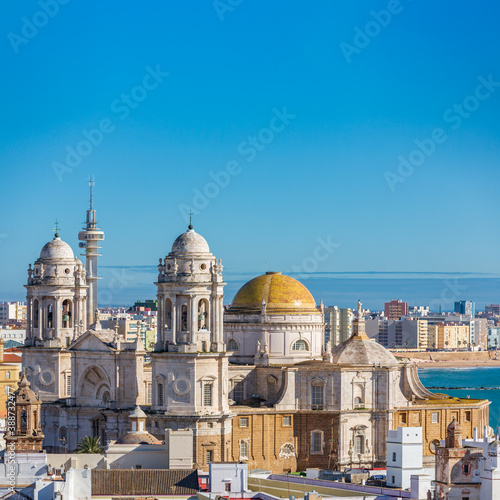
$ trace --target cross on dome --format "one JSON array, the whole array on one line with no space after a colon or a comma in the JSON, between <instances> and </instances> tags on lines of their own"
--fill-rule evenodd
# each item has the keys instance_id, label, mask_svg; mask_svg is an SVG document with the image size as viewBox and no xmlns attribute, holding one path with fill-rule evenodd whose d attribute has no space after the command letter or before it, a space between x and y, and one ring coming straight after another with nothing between
<instances>
[{"instance_id":1,"label":"cross on dome","mask_svg":"<svg viewBox=\"0 0 500 500\"><path fill-rule=\"evenodd\" d=\"M59 236L59 223L57 219L55 221L55 228L51 229L55 232L55 238L58 238Z\"/></svg>"}]
</instances>

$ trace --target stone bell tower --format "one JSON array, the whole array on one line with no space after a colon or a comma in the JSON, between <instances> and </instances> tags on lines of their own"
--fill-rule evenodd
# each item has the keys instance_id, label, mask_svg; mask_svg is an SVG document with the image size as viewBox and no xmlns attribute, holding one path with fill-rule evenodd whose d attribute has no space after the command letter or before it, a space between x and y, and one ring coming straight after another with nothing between
<instances>
[{"instance_id":1,"label":"stone bell tower","mask_svg":"<svg viewBox=\"0 0 500 500\"><path fill-rule=\"evenodd\" d=\"M165 257L164 261L160 258L158 268L157 296L158 300L158 323L156 351L185 352L221 352L225 350L223 339L223 288L226 283L223 282L221 261L213 256L205 239L195 231L190 223L187 231L179 236L174 242L170 253Z\"/></svg>"},{"instance_id":2,"label":"stone bell tower","mask_svg":"<svg viewBox=\"0 0 500 500\"><path fill-rule=\"evenodd\" d=\"M75 337L84 332L87 326L85 309L87 288L84 267L81 261L74 257L71 247L61 239L56 231L55 237L42 248L39 258L35 261L33 269L30 263L28 270L27 295L27 327L26 346L60 347L68 346Z\"/></svg>"},{"instance_id":3,"label":"stone bell tower","mask_svg":"<svg viewBox=\"0 0 500 500\"><path fill-rule=\"evenodd\" d=\"M156 348L152 355L152 408L162 413L189 415L212 414L223 414L228 411L227 390L228 357L223 340L223 290L222 263L213 256L205 239L195 231L190 223L187 231L179 236L173 244L171 252L158 265L159 276L156 285L158 289L158 324ZM168 427L169 423L165 421L164 425Z\"/></svg>"},{"instance_id":4,"label":"stone bell tower","mask_svg":"<svg viewBox=\"0 0 500 500\"><path fill-rule=\"evenodd\" d=\"M7 403L7 410L8 414L14 413L14 422L10 418L5 438L7 449L14 448L16 453L21 452L42 452L42 442L44 437L41 426L40 412L41 408L41 402L35 392L30 388L30 384L23 374L18 384L18 388L15 392L10 394Z\"/></svg>"},{"instance_id":5,"label":"stone bell tower","mask_svg":"<svg viewBox=\"0 0 500 500\"><path fill-rule=\"evenodd\" d=\"M45 402L67 397L71 378L71 355L67 348L71 342L84 333L87 327L86 302L87 296L87 287L84 267L81 261L75 257L71 248L66 242L62 241L56 231L55 237L42 248L40 256L28 270L27 295L27 328L23 361L27 376L33 388Z\"/></svg>"}]
</instances>

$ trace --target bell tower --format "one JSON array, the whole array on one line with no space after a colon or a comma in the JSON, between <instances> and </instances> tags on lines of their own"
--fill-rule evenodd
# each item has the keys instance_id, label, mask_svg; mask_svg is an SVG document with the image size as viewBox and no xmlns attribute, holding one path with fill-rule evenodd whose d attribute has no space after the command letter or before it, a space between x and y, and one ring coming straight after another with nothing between
<instances>
[{"instance_id":1,"label":"bell tower","mask_svg":"<svg viewBox=\"0 0 500 500\"><path fill-rule=\"evenodd\" d=\"M171 414L184 416L200 414L223 415L228 412L227 393L228 357L223 340L223 282L221 261L214 258L204 237L195 232L191 223L187 230L174 241L171 251L158 265L157 297L158 301L158 324L156 348L152 355L152 408L161 413L167 411Z\"/></svg>"},{"instance_id":2,"label":"bell tower","mask_svg":"<svg viewBox=\"0 0 500 500\"><path fill-rule=\"evenodd\" d=\"M223 288L226 283L223 282L221 261L216 259L210 251L207 242L200 234L196 233L190 223L187 231L179 236L173 244L171 251L164 259L159 258L157 287L158 311L158 319L156 351L187 352L222 352L226 350L223 341Z\"/></svg>"},{"instance_id":3,"label":"bell tower","mask_svg":"<svg viewBox=\"0 0 500 500\"><path fill-rule=\"evenodd\" d=\"M28 270L27 295L27 323L26 346L61 347L68 346L74 338L85 331L87 324L85 311L87 295L87 288L83 264L74 255L70 246L60 238L57 229L54 238L43 247L39 257L35 262L33 268L30 263Z\"/></svg>"},{"instance_id":4,"label":"bell tower","mask_svg":"<svg viewBox=\"0 0 500 500\"><path fill-rule=\"evenodd\" d=\"M68 396L67 392L68 378L71 374L71 354L67 349L71 342L84 333L87 327L86 305L87 291L84 266L79 259L75 258L71 247L60 238L57 231L54 238L42 248L40 256L28 270L27 295L27 328L23 361L27 376L32 386L42 398L44 402L57 400Z\"/></svg>"},{"instance_id":5,"label":"bell tower","mask_svg":"<svg viewBox=\"0 0 500 500\"><path fill-rule=\"evenodd\" d=\"M7 410L8 414L14 413L15 418L13 423L10 418L5 438L7 450L14 448L16 453L21 452L42 452L42 442L44 437L41 426L40 412L41 408L41 402L35 392L30 388L30 384L23 373L18 384L18 389L13 393L9 394L7 402Z\"/></svg>"}]
</instances>

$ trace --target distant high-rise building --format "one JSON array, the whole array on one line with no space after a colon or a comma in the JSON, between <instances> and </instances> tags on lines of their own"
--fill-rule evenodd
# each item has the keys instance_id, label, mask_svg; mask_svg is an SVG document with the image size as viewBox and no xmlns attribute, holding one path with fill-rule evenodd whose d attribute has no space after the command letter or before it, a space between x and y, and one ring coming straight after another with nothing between
<instances>
[{"instance_id":1,"label":"distant high-rise building","mask_svg":"<svg viewBox=\"0 0 500 500\"><path fill-rule=\"evenodd\" d=\"M384 309L385 313L385 317L388 319L397 320L404 316L408 315L408 303L400 300L391 300L391 302L385 303L385 307Z\"/></svg>"},{"instance_id":2,"label":"distant high-rise building","mask_svg":"<svg viewBox=\"0 0 500 500\"><path fill-rule=\"evenodd\" d=\"M25 323L27 319L27 307L25 302L2 302L0 305L0 325L6 325L10 323Z\"/></svg>"},{"instance_id":3,"label":"distant high-rise building","mask_svg":"<svg viewBox=\"0 0 500 500\"><path fill-rule=\"evenodd\" d=\"M462 301L456 301L454 304L454 312L468 316L472 318L474 318L475 314L475 303L472 301L464 300L460 300Z\"/></svg>"},{"instance_id":4,"label":"distant high-rise building","mask_svg":"<svg viewBox=\"0 0 500 500\"><path fill-rule=\"evenodd\" d=\"M486 313L490 313L496 315L500 315L500 304L492 304L490 305L486 305L485 307L485 311Z\"/></svg>"},{"instance_id":5,"label":"distant high-rise building","mask_svg":"<svg viewBox=\"0 0 500 500\"><path fill-rule=\"evenodd\" d=\"M401 320L373 319L366 320L366 332L369 337L375 339L385 347L390 348L415 348L426 349L428 346L428 322L424 319L411 318L407 319Z\"/></svg>"},{"instance_id":6,"label":"distant high-rise building","mask_svg":"<svg viewBox=\"0 0 500 500\"><path fill-rule=\"evenodd\" d=\"M335 306L325 308L325 321L326 325L325 332L325 343L331 340L331 345L335 346L349 339L352 334L352 324L354 317L354 313L352 309L348 308L339 308Z\"/></svg>"}]
</instances>

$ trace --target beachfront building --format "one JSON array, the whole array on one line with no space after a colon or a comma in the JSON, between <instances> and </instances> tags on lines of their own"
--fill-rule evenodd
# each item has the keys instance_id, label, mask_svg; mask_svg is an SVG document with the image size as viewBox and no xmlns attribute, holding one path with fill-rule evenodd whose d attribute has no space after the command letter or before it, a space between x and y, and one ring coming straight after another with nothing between
<instances>
[{"instance_id":1,"label":"beachfront building","mask_svg":"<svg viewBox=\"0 0 500 500\"><path fill-rule=\"evenodd\" d=\"M492 328L488 328L487 339L487 348L490 350L496 350L500 348L500 327L490 327Z\"/></svg>"},{"instance_id":2,"label":"beachfront building","mask_svg":"<svg viewBox=\"0 0 500 500\"><path fill-rule=\"evenodd\" d=\"M450 349L464 349L470 347L470 334L469 325L460 323L448 322L443 322L436 324L432 324L428 326L428 348L441 350Z\"/></svg>"},{"instance_id":3,"label":"beachfront building","mask_svg":"<svg viewBox=\"0 0 500 500\"><path fill-rule=\"evenodd\" d=\"M407 319L395 320L388 320L384 318L379 318L366 320L366 332L369 337L376 340L387 348L410 348L427 349L428 345L428 323L426 319L405 317Z\"/></svg>"}]
</instances>

